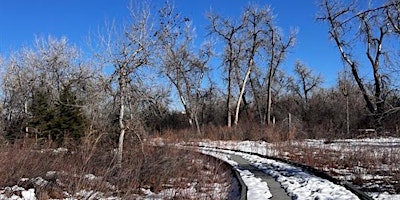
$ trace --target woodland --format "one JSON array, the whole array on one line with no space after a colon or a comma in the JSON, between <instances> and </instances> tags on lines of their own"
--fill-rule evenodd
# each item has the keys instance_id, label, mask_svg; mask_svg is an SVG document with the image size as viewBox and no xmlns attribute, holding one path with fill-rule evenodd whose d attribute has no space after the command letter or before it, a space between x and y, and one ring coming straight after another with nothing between
<instances>
[{"instance_id":1,"label":"woodland","mask_svg":"<svg viewBox=\"0 0 400 200\"><path fill-rule=\"evenodd\" d=\"M89 48L79 47L68 42L68 38L43 37L37 38L32 46L20 49L0 58L1 79L0 103L0 140L6 144L27 141L39 146L72 146L102 144L106 147L119 149L117 166L122 164L122 154L125 140L143 149L143 142L150 136L177 135L184 138L245 139L282 140L304 138L342 138L361 137L364 132L359 130L373 130L374 136L399 135L400 107L399 74L400 0L386 0L372 6L350 1L323 0L319 2L320 11L316 20L320 23L329 27L326 37L336 47L345 67L339 73L337 83L328 87L323 87L323 78L300 60L295 63L293 74L283 70L282 65L296 44L296 30L285 33L279 27L269 6L249 4L237 18L224 17L217 13L208 13L207 38L196 38L195 29L191 19L181 15L172 4L167 3L155 12L150 12L150 4L138 2L130 8L130 21L124 24L110 24L91 37ZM214 80L211 72L218 67L223 69L222 80ZM222 51L216 52L216 46L222 47ZM180 105L181 109L174 108L173 103ZM87 53L81 49L91 49Z\"/></svg>"}]
</instances>

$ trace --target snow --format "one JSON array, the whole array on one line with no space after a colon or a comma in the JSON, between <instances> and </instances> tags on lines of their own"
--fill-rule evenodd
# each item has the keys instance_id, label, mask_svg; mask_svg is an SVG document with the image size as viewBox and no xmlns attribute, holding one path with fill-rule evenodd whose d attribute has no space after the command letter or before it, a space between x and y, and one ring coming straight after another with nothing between
<instances>
[{"instance_id":1,"label":"snow","mask_svg":"<svg viewBox=\"0 0 400 200\"><path fill-rule=\"evenodd\" d=\"M255 177L250 171L246 170L238 170L241 177L248 188L247 195L248 199L255 199L253 200L262 199L267 199L272 197L272 195L268 188L268 184L265 182L261 182L263 181L259 178Z\"/></svg>"},{"instance_id":2,"label":"snow","mask_svg":"<svg viewBox=\"0 0 400 200\"><path fill-rule=\"evenodd\" d=\"M249 171L247 170L241 170L237 168L238 163L230 159L230 156L226 154L222 154L215 151L215 149L211 149L211 151L207 151L204 147L202 153L210 155L225 161L235 168L236 171L238 171L243 181L248 188L247 195L248 199L255 199L253 200L262 199L268 199L272 197L272 195L268 188L268 184L267 183L262 181Z\"/></svg>"},{"instance_id":3,"label":"snow","mask_svg":"<svg viewBox=\"0 0 400 200\"><path fill-rule=\"evenodd\" d=\"M224 150L220 150L213 148L202 148L202 152L208 154L215 156L235 166L235 162L229 159L229 154L241 156L243 158L247 160L254 166L275 178L287 192L291 196L295 199L301 200L324 199L330 199L353 200L359 199L358 197L342 186L338 185L326 180L305 172L300 168L292 166L288 164L254 155ZM273 197L269 190L267 183L261 181L248 171L239 171L242 178L246 185L248 186L249 190L247 194L248 199L267 199ZM225 154L224 157L217 154Z\"/></svg>"},{"instance_id":4,"label":"snow","mask_svg":"<svg viewBox=\"0 0 400 200\"><path fill-rule=\"evenodd\" d=\"M272 196L267 183L258 178L248 170L242 170L237 168L237 163L230 159L230 155L237 155L247 160L255 167L272 176L275 180L279 182L289 195L296 199L302 200L313 199L359 199L345 188L341 186L303 171L299 168L284 163L254 155L227 150L220 150L219 148L238 150L272 156L279 155L273 144L262 141L204 141L198 142L175 144L175 146L201 146L203 153L209 154L227 162L236 168L244 182L248 188L247 199L268 199ZM327 143L323 140L315 140L291 141L292 144L344 152L352 151L356 148L360 148L367 149L377 156L385 155L390 158L392 154L398 157L400 150L400 138L375 138L373 139L356 139L336 140L332 143ZM196 198L217 198L220 194L227 186L222 183L216 183L208 186L210 189L206 191L199 189L196 183L191 183L184 188L173 188L167 187L157 193L145 188L141 189L142 194L135 194L134 199L167 199L178 194L184 194L187 196L196 196ZM6 199L17 200L37 200L35 188L24 188L17 185L8 187L0 188L0 200ZM98 191L86 190L81 190L72 195L64 192L65 200L86 199L93 199L116 200L122 198L110 196ZM379 179L385 180L389 177L384 174L376 175L365 174L362 168L355 167L354 169L328 169L339 174L346 175L344 178L350 177L356 172L353 170L359 170L359 174L364 180ZM389 200L400 199L400 194L390 194L386 192L380 193L368 193L374 200ZM39 177L28 179L22 177L21 182L29 181L38 186L45 186L48 182L44 179ZM156 140L148 142L159 146L170 145L165 141L157 137ZM95 181L101 179L93 174L88 174L83 177L89 181ZM51 177L61 172L50 171L45 175ZM67 151L61 148L50 152L56 154ZM388 165L382 164L381 169L390 169ZM108 188L112 190L116 188L110 184Z\"/></svg>"},{"instance_id":5,"label":"snow","mask_svg":"<svg viewBox=\"0 0 400 200\"><path fill-rule=\"evenodd\" d=\"M143 195L139 196L139 195L135 196L135 199L140 200L154 200L175 199L177 195L180 200L179 196L184 196L184 199L221 199L221 191L222 193L225 187L227 186L219 183L215 183L211 185L209 185L209 187L214 189L208 193L203 193L205 192L199 191L201 190L196 183L192 183L186 188L170 188L159 191L161 192L155 193L149 189L141 188Z\"/></svg>"},{"instance_id":6,"label":"snow","mask_svg":"<svg viewBox=\"0 0 400 200\"><path fill-rule=\"evenodd\" d=\"M324 140L312 139L308 139L300 141L289 141L278 145L284 145L289 144L293 146L301 146L309 148L324 149L345 153L348 152L358 152L367 153L373 156L378 160L384 158L388 160L387 163L392 163L391 165L382 163L376 166L377 170L381 170L383 174L380 175L376 174L366 174L365 168L355 166L351 169L324 168L325 171L334 171L343 176L336 177L345 180L350 180L357 176L361 177L364 181L375 180L375 183L371 182L371 184L376 184L380 185L378 181L380 180L383 182L391 177L384 173L392 170L400 170L398 166L396 167L390 159L399 159L400 153L400 138L390 137L383 137L379 138L349 139L334 140L331 143ZM275 156L289 154L289 152L279 152L275 149L276 144L269 143L262 141L203 141L201 142L197 142L189 143L189 145L196 145L210 147L229 149L240 150L246 152L258 153L262 155ZM391 200L400 199L400 194L390 194L386 192L376 192L367 194L376 200ZM320 196L318 197L324 199L324 197Z\"/></svg>"},{"instance_id":7,"label":"snow","mask_svg":"<svg viewBox=\"0 0 400 200\"><path fill-rule=\"evenodd\" d=\"M27 200L36 200L35 194L35 190L32 188L21 192L22 196L22 199Z\"/></svg>"},{"instance_id":8,"label":"snow","mask_svg":"<svg viewBox=\"0 0 400 200\"><path fill-rule=\"evenodd\" d=\"M89 180L96 180L97 177L95 175L91 174L87 174L83 177Z\"/></svg>"},{"instance_id":9,"label":"snow","mask_svg":"<svg viewBox=\"0 0 400 200\"><path fill-rule=\"evenodd\" d=\"M14 185L16 186L8 187L4 188L4 190L0 191L0 198L1 200L5 199L16 200L36 200L35 191L33 188L26 190L24 188ZM7 192L5 191L12 192L13 192L12 195L9 195L3 194ZM20 196L13 193L20 192L21 194L21 196Z\"/></svg>"},{"instance_id":10,"label":"snow","mask_svg":"<svg viewBox=\"0 0 400 200\"><path fill-rule=\"evenodd\" d=\"M210 147L220 147L228 149L239 150L247 152L257 153L263 155L275 155L277 154L277 150L273 148L273 145L264 141L203 141L196 143L192 143L192 145L196 145Z\"/></svg>"},{"instance_id":11,"label":"snow","mask_svg":"<svg viewBox=\"0 0 400 200\"><path fill-rule=\"evenodd\" d=\"M400 194L394 194L396 195L390 194L389 194L386 192L379 194L373 194L371 195L373 199L386 200L399 200L400 198Z\"/></svg>"},{"instance_id":12,"label":"snow","mask_svg":"<svg viewBox=\"0 0 400 200\"><path fill-rule=\"evenodd\" d=\"M66 198L66 200L75 200L79 199L92 200L99 200L97 199L106 200L119 200L122 198L114 197L105 197L103 192L98 192L90 190L90 191L85 190L81 190L75 194L77 198Z\"/></svg>"},{"instance_id":13,"label":"snow","mask_svg":"<svg viewBox=\"0 0 400 200\"><path fill-rule=\"evenodd\" d=\"M336 140L331 143L327 143L323 140L313 139L308 139L304 141L297 141L291 142L299 145L320 148L328 149L338 151L354 151L355 147L358 149L368 149L376 152L377 156L383 151L379 148L386 148L390 150L395 149L400 147L400 138L389 137L387 138L381 138L349 139L342 139Z\"/></svg>"}]
</instances>

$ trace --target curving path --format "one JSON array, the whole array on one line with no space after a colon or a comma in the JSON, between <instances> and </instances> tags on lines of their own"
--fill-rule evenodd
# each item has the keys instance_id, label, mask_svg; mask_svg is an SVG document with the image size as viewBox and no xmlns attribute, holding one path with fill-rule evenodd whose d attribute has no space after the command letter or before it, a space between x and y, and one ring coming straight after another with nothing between
<instances>
[{"instance_id":1,"label":"curving path","mask_svg":"<svg viewBox=\"0 0 400 200\"><path fill-rule=\"evenodd\" d=\"M319 177L308 171L298 167L279 161L248 153L220 149L207 147L200 147L199 149L202 153L216 157L230 164L239 172L241 177L248 188L247 193L247 199L302 199L306 200L311 199L327 199L354 200L361 199L349 190L342 186L334 183L324 178Z\"/></svg>"}]
</instances>

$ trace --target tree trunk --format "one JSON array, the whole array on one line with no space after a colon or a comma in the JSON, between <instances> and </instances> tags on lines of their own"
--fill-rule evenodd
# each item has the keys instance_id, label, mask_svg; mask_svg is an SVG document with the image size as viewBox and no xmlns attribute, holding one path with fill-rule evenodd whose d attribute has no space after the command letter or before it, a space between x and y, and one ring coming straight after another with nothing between
<instances>
[{"instance_id":1,"label":"tree trunk","mask_svg":"<svg viewBox=\"0 0 400 200\"><path fill-rule=\"evenodd\" d=\"M24 113L27 117L28 115L28 102L29 101L25 100L24 105L24 112L26 113ZM27 124L25 127L25 137L28 137L29 133L29 128Z\"/></svg>"},{"instance_id":2,"label":"tree trunk","mask_svg":"<svg viewBox=\"0 0 400 200\"><path fill-rule=\"evenodd\" d=\"M196 129L198 135L201 136L202 134L199 121L196 113L193 117L195 123Z\"/></svg>"},{"instance_id":3,"label":"tree trunk","mask_svg":"<svg viewBox=\"0 0 400 200\"><path fill-rule=\"evenodd\" d=\"M144 143L141 136L139 131L142 131L137 129L139 129L138 127L139 125L141 129L139 119L135 119L134 115L133 110L135 110L132 104L132 99L130 99L129 110L131 111L130 114L130 122L135 124L132 125L134 125L133 130L135 134L141 145L141 152L144 160L146 161L146 156L144 147ZM129 130L129 127L128 128Z\"/></svg>"},{"instance_id":4,"label":"tree trunk","mask_svg":"<svg viewBox=\"0 0 400 200\"><path fill-rule=\"evenodd\" d=\"M264 98L260 98L260 91L258 91L255 85L253 78L250 77L250 83L253 93L254 98L254 102L256 107L260 122L261 125L265 125L266 120L266 116L264 110L263 111L262 99Z\"/></svg>"},{"instance_id":5,"label":"tree trunk","mask_svg":"<svg viewBox=\"0 0 400 200\"><path fill-rule=\"evenodd\" d=\"M346 137L350 137L350 122L349 107L349 97L347 93L346 98L346 133L347 133Z\"/></svg>"},{"instance_id":6,"label":"tree trunk","mask_svg":"<svg viewBox=\"0 0 400 200\"><path fill-rule=\"evenodd\" d=\"M118 170L122 169L123 152L124 140L125 131L124 116L124 111L125 107L124 104L125 99L123 95L122 94L120 98L121 102L120 108L119 121L120 131L118 148L117 157L117 168Z\"/></svg>"},{"instance_id":7,"label":"tree trunk","mask_svg":"<svg viewBox=\"0 0 400 200\"><path fill-rule=\"evenodd\" d=\"M233 67L229 66L228 79L228 89L227 106L226 104L227 112L227 124L228 128L230 128L232 124L232 110L231 106L232 102L232 93L231 89L232 85L232 68Z\"/></svg>"},{"instance_id":8,"label":"tree trunk","mask_svg":"<svg viewBox=\"0 0 400 200\"><path fill-rule=\"evenodd\" d=\"M268 96L267 103L267 125L270 125L271 123L272 104L272 89L273 75L274 75L273 71L273 67L271 64L269 71L267 89Z\"/></svg>"},{"instance_id":9,"label":"tree trunk","mask_svg":"<svg viewBox=\"0 0 400 200\"><path fill-rule=\"evenodd\" d=\"M119 125L120 131L118 147L117 156L117 164L116 166L118 170L121 170L122 168L123 155L124 139L126 128L124 120L125 110L125 95L127 84L126 80L126 75L124 71L124 66L120 66L119 79L120 95L119 93L120 101L119 120Z\"/></svg>"},{"instance_id":10,"label":"tree trunk","mask_svg":"<svg viewBox=\"0 0 400 200\"><path fill-rule=\"evenodd\" d=\"M266 119L267 117L266 121L267 119L267 125L270 125L271 123L272 106L272 90L270 86L268 86L268 93L267 108L267 114Z\"/></svg>"},{"instance_id":11,"label":"tree trunk","mask_svg":"<svg viewBox=\"0 0 400 200\"><path fill-rule=\"evenodd\" d=\"M242 98L244 94L245 89L247 81L250 75L252 69L253 61L251 60L247 71L245 77L243 81L242 87L240 91L239 97L236 106L235 116L235 120L234 123L236 127L238 125L239 117L239 112L242 99Z\"/></svg>"}]
</instances>

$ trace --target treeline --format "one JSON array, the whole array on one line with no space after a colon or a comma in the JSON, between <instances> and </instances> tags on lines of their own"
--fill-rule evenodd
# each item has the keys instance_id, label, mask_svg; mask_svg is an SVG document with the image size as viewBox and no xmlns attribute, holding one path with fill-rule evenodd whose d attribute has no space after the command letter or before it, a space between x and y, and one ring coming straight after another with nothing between
<instances>
[{"instance_id":1,"label":"treeline","mask_svg":"<svg viewBox=\"0 0 400 200\"><path fill-rule=\"evenodd\" d=\"M283 132L296 131L296 137L352 137L357 130L363 128L374 128L381 134L398 134L400 98L396 77L398 70L400 1L390 0L369 6L344 2L325 0L320 3L319 20L329 26L329 37L337 47L346 69L339 73L337 83L327 88L322 87L323 79L301 60L295 63L293 76L281 69L285 59L295 45L296 31L284 34L277 24L271 9L267 6L248 5L236 19L227 18L215 13L209 13L207 30L210 38L195 38L195 30L191 20L174 10L172 5L166 4L154 14L150 12L150 5L138 1L130 10L132 14L130 23L118 25L112 24L92 40L90 56L63 38L37 38L33 47L13 52L0 60L2 73L1 82L0 128L2 138L8 141L23 138L32 138L38 143L51 141L57 145L78 143L88 138L100 138L118 146L121 160L124 138L141 142L147 134L162 134L168 130L193 129L197 136L202 136L207 126L234 128L244 124L259 127L269 127ZM219 66L223 69L223 80L214 80L212 75ZM184 110L177 111L171 107L178 101ZM215 58L222 61L216 66L212 65Z\"/></svg>"}]
</instances>

